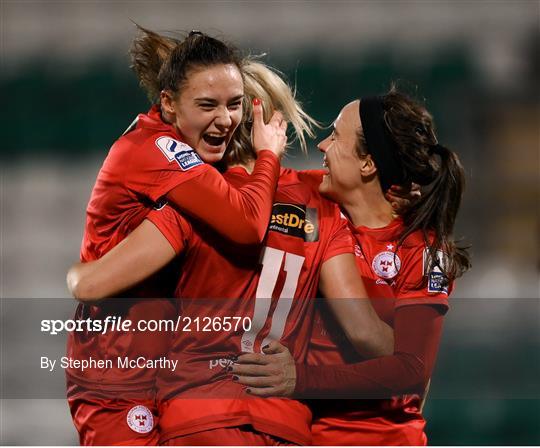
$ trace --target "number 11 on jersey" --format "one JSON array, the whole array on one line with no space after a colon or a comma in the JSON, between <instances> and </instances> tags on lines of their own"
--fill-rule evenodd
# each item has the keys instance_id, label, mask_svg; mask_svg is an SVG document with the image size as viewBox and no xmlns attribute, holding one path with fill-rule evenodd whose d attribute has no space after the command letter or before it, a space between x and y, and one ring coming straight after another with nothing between
<instances>
[{"instance_id":1,"label":"number 11 on jersey","mask_svg":"<svg viewBox=\"0 0 540 448\"><path fill-rule=\"evenodd\" d=\"M251 329L243 334L241 341L241 351L246 352L253 352L256 339L268 319L272 320L269 333L261 343L261 348L273 340L278 340L282 337L287 319L298 284L300 274L305 257L269 247L265 247L262 259L262 269L256 293L254 310ZM273 294L284 258L285 256L284 269L286 274L285 283L279 296L277 304L272 316L269 315Z\"/></svg>"}]
</instances>

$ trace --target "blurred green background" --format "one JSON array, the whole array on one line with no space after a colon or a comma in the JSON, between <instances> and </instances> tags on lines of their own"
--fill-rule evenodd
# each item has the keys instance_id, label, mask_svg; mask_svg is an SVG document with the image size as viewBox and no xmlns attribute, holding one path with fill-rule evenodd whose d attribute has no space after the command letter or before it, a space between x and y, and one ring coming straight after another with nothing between
<instances>
[{"instance_id":1,"label":"blurred green background","mask_svg":"<svg viewBox=\"0 0 540 448\"><path fill-rule=\"evenodd\" d=\"M438 126L440 141L458 152L467 170L468 186L456 233L473 245L473 270L457 284L426 412L430 444L447 445L540 445L540 368L539 245L538 236L540 117L540 9L538 1L499 2L390 1L306 2L302 1L126 2L3 2L1 7L2 67L0 78L2 137L1 209L2 231L1 297L68 297L64 282L66 270L78 256L86 204L99 167L110 146L139 112L147 111L149 105L129 67L127 52L135 31L130 19L157 31L198 29L226 38L252 54L269 53L265 60L285 73L310 114L329 125L343 105L358 96L385 92L393 80L425 100ZM64 400L3 400L2 444L73 444L77 441ZM321 159L314 142L308 158L293 149L286 163L295 167L320 167ZM18 344L16 336L6 333L1 344ZM22 415L35 431L22 431L19 421ZM3 378L17 374L4 362ZM47 424L37 416L45 411L49 416Z\"/></svg>"}]
</instances>

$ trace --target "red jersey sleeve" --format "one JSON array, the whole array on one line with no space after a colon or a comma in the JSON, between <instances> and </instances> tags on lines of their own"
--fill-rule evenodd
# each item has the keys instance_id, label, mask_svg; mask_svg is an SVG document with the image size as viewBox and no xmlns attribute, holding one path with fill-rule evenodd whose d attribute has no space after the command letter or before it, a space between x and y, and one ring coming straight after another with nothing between
<instances>
[{"instance_id":1,"label":"red jersey sleeve","mask_svg":"<svg viewBox=\"0 0 540 448\"><path fill-rule=\"evenodd\" d=\"M344 217L340 216L336 223L335 228L328 247L326 250L322 261L323 263L336 256L347 253L354 253L354 240L347 221Z\"/></svg>"},{"instance_id":2,"label":"red jersey sleeve","mask_svg":"<svg viewBox=\"0 0 540 448\"><path fill-rule=\"evenodd\" d=\"M241 244L257 244L263 241L270 218L274 194L276 188L280 170L279 160L269 149L259 152L254 169L247 184L237 189L230 185L217 170L213 168L196 177L193 181L182 183L168 193L166 197L182 211L204 222L234 242Z\"/></svg>"},{"instance_id":3,"label":"red jersey sleeve","mask_svg":"<svg viewBox=\"0 0 540 448\"><path fill-rule=\"evenodd\" d=\"M153 133L141 142L140 134L126 134L117 143L123 144L127 143L126 150L117 152L128 156L125 162L119 161L121 165L125 166L124 177L125 186L135 194L143 195L156 202L175 187L185 182L192 180L201 174L213 168L203 162L192 148L176 139L177 137L172 134L162 133Z\"/></svg>"},{"instance_id":4,"label":"red jersey sleeve","mask_svg":"<svg viewBox=\"0 0 540 448\"><path fill-rule=\"evenodd\" d=\"M135 196L142 195L154 202L165 196L183 212L204 222L229 239L240 244L251 244L260 243L264 238L279 174L280 166L279 160L273 152L266 150L260 152L248 184L239 189L233 188L213 166L204 163L193 149L168 134L161 133L150 136L128 156L125 164L124 181L126 186ZM136 141L129 142L129 138L136 138L128 134L123 137L125 142L136 144Z\"/></svg>"},{"instance_id":5,"label":"red jersey sleeve","mask_svg":"<svg viewBox=\"0 0 540 448\"><path fill-rule=\"evenodd\" d=\"M177 254L180 253L186 249L193 233L190 223L171 207L167 205L160 209L151 211L146 218L154 224L167 239Z\"/></svg>"},{"instance_id":6,"label":"red jersey sleeve","mask_svg":"<svg viewBox=\"0 0 540 448\"><path fill-rule=\"evenodd\" d=\"M437 263L430 261L428 249L424 246L418 246L406 249L405 256L397 279L397 283L395 291L396 297L395 307L397 308L402 306L419 304L440 305L445 313L448 308L448 298L454 285L445 285L445 277ZM441 251L438 251L437 256L439 263L444 263L444 257Z\"/></svg>"},{"instance_id":7,"label":"red jersey sleeve","mask_svg":"<svg viewBox=\"0 0 540 448\"><path fill-rule=\"evenodd\" d=\"M297 376L295 394L300 397L323 398L376 398L380 399L408 393L423 393L430 377L437 355L444 316L439 307L418 305L396 309L394 322L395 338L395 351L393 355L377 358L354 364L338 365L319 365L315 366L300 364L295 365Z\"/></svg>"}]
</instances>

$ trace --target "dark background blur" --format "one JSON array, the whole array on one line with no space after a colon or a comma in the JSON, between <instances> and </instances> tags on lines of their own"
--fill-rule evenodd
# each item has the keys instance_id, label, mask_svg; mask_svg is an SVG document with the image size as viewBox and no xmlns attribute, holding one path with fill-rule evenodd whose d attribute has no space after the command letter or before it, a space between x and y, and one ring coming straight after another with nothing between
<instances>
[{"instance_id":1,"label":"dark background blur","mask_svg":"<svg viewBox=\"0 0 540 448\"><path fill-rule=\"evenodd\" d=\"M308 112L329 125L344 104L362 95L384 92L394 80L425 100L438 126L440 141L458 152L467 170L468 186L456 233L473 245L473 270L457 283L426 411L430 444L540 444L540 356L539 259L540 37L540 10L539 1L429 1L377 2L373 1L135 2L21 2L1 1L1 97L2 101L1 178L1 298L66 298L65 273L78 256L86 204L97 173L109 147L138 114L150 106L129 68L128 49L136 30L130 20L157 31L188 31L196 28L231 41L252 54L268 53L266 61L283 71L296 88ZM13 358L2 356L1 444L72 444L77 442L65 400L9 397L10 379L18 375L18 365ZM16 353L18 344L26 344L23 327L12 319L2 330L2 352ZM294 149L285 164L295 167L321 167L321 158L313 143L308 159ZM64 299L68 312L74 305Z\"/></svg>"}]
</instances>

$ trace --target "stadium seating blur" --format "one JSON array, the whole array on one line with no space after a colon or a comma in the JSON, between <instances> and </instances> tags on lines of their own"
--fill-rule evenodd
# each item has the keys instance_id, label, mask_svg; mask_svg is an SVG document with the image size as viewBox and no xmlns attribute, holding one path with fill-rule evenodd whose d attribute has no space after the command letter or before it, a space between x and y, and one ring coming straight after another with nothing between
<instances>
[{"instance_id":1,"label":"stadium seating blur","mask_svg":"<svg viewBox=\"0 0 540 448\"><path fill-rule=\"evenodd\" d=\"M139 2L131 9L113 2L108 6L86 3L8 3L2 6L4 42L0 78L2 136L1 239L1 300L17 298L68 298L64 273L77 258L83 229L85 207L96 175L109 147L138 114L150 106L129 67L127 52L134 30L130 18L159 31L201 29L227 38L253 53L269 52L265 60L284 72L295 87L308 112L328 126L345 103L359 96L385 92L393 81L419 98L425 98L438 126L440 142L457 151L467 169L468 185L456 233L473 246L473 270L459 282L453 297L430 396L425 409L430 445L503 445L540 444L540 365L539 246L538 234L540 119L538 84L540 77L538 2L485 2L349 2L334 9L330 3L317 2L304 11L299 4L257 2L235 15L218 2L213 8L195 3L163 5L163 12ZM42 398L7 393L13 380L29 365L28 360L3 360L2 444L73 444L77 441L63 396ZM3 350L13 354L32 342L5 308L2 312ZM293 147L285 164L296 167L321 167L321 157L313 141L308 159ZM254 24L263 15L276 27L261 33ZM64 339L48 341L62 351ZM69 299L61 305L69 312L75 307Z\"/></svg>"}]
</instances>

